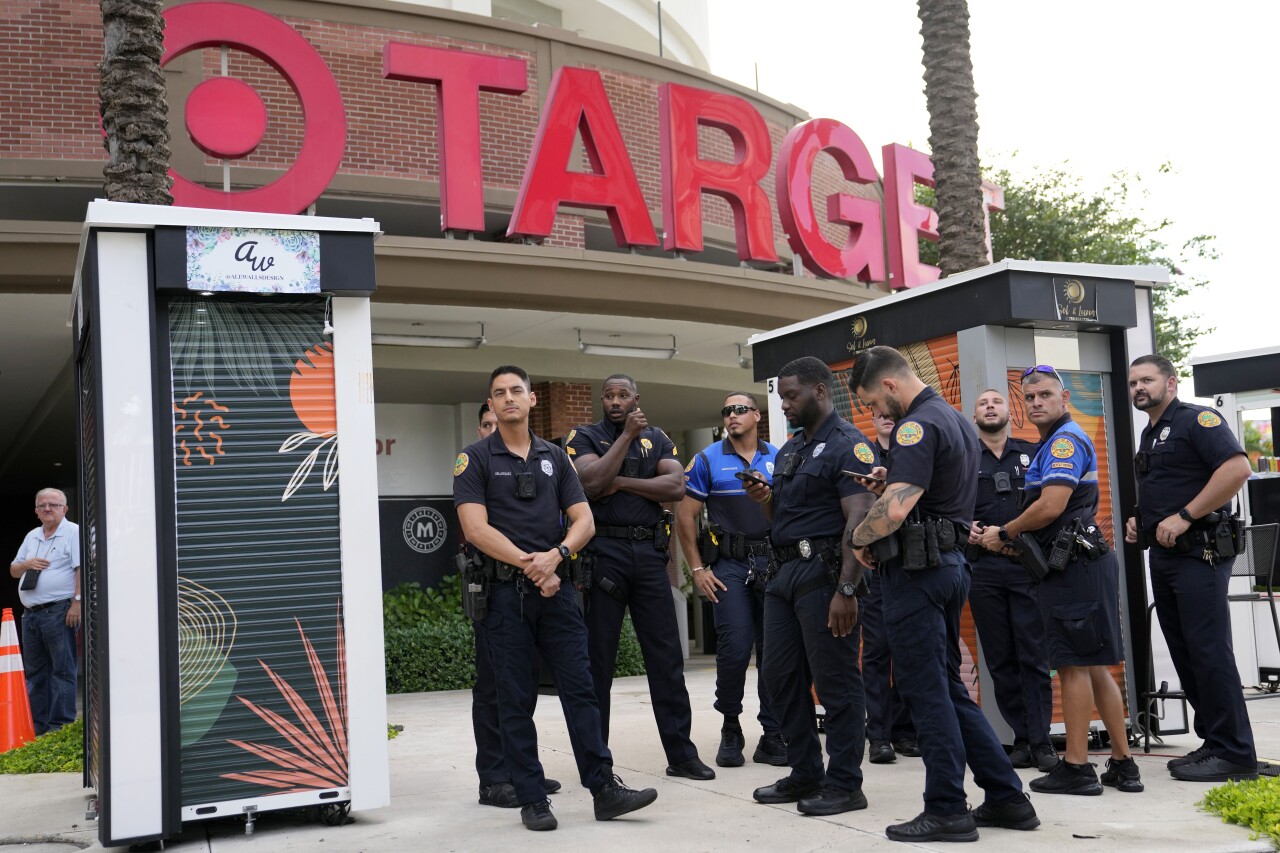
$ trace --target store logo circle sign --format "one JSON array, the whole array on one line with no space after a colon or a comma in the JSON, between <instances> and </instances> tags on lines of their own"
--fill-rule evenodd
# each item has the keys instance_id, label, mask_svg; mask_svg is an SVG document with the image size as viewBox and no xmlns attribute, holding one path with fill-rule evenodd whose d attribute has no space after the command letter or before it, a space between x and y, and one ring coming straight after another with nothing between
<instances>
[{"instance_id":1,"label":"store logo circle sign","mask_svg":"<svg viewBox=\"0 0 1280 853\"><path fill-rule=\"evenodd\" d=\"M447 535L447 523L442 514L433 508L421 505L408 513L402 524L402 534L407 545L419 553L426 554L437 550L443 545Z\"/></svg>"},{"instance_id":2,"label":"store logo circle sign","mask_svg":"<svg viewBox=\"0 0 1280 853\"><path fill-rule=\"evenodd\" d=\"M175 205L246 211L301 211L319 197L338 170L344 153L346 133L345 110L336 81L321 57L298 32L283 21L264 12L238 4L211 2L186 4L165 10L165 51L161 61L162 66L191 51L221 45L251 54L272 66L292 88L301 105L305 125L302 146L295 161L281 177L263 187L230 193L206 188L171 170ZM261 142L268 118L260 97L251 87L239 80L212 78L199 84L188 97L185 124L192 141L209 156L231 159L247 156Z\"/></svg>"}]
</instances>

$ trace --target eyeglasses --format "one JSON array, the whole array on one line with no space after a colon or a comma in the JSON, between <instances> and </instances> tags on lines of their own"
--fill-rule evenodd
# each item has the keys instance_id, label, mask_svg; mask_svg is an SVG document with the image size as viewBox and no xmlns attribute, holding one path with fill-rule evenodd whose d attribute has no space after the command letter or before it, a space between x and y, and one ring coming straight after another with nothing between
<instances>
[{"instance_id":1,"label":"eyeglasses","mask_svg":"<svg viewBox=\"0 0 1280 853\"><path fill-rule=\"evenodd\" d=\"M35 505L36 510L48 510L60 508L66 505L61 504L50 503L43 503Z\"/></svg>"},{"instance_id":2,"label":"eyeglasses","mask_svg":"<svg viewBox=\"0 0 1280 853\"><path fill-rule=\"evenodd\" d=\"M1052 366L1046 365L1038 365L1028 368L1021 373L1021 378L1025 380L1028 376L1034 372L1042 373L1061 380L1061 378L1056 370Z\"/></svg>"},{"instance_id":3,"label":"eyeglasses","mask_svg":"<svg viewBox=\"0 0 1280 853\"><path fill-rule=\"evenodd\" d=\"M721 411L722 417L727 417L733 414L741 416L750 411L757 411L755 407L743 404L726 405Z\"/></svg>"}]
</instances>

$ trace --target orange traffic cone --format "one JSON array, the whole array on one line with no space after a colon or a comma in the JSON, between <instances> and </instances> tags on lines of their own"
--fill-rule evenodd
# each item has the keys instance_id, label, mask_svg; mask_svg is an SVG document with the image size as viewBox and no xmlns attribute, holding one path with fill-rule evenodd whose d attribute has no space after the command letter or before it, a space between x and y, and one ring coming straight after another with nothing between
<instances>
[{"instance_id":1,"label":"orange traffic cone","mask_svg":"<svg viewBox=\"0 0 1280 853\"><path fill-rule=\"evenodd\" d=\"M12 608L5 608L0 626L0 752L11 750L35 739L35 733L26 688L23 665Z\"/></svg>"}]
</instances>

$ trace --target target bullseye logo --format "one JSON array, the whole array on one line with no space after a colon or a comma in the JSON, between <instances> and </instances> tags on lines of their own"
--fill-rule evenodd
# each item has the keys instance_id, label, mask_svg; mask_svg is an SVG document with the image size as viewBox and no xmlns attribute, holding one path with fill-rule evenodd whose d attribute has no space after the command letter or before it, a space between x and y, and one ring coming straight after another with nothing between
<instances>
[{"instance_id":1,"label":"target bullseye logo","mask_svg":"<svg viewBox=\"0 0 1280 853\"><path fill-rule=\"evenodd\" d=\"M345 108L335 79L320 55L300 34L282 20L256 9L234 3L198 2L166 9L165 51L162 66L191 51L224 46L251 54L273 67L297 95L304 118L303 142L296 158L282 176L264 187L230 192L203 187L172 170L174 204L185 206L294 214L303 210L323 192L341 165L346 139ZM269 122L266 106L258 93L245 82L229 77L213 77L197 85L188 96L183 121L193 143L207 155L228 160L241 159L254 151L263 139Z\"/></svg>"}]
</instances>

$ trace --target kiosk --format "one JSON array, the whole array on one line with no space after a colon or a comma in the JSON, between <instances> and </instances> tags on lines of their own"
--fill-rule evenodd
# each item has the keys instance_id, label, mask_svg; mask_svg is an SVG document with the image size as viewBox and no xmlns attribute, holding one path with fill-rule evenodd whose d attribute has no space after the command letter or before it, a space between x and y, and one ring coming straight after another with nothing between
<instances>
[{"instance_id":1,"label":"kiosk","mask_svg":"<svg viewBox=\"0 0 1280 853\"><path fill-rule=\"evenodd\" d=\"M787 429L775 388L777 371L792 358L809 355L823 359L836 374L835 400L838 411L871 437L870 413L853 397L847 386L847 372L858 352L876 345L896 346L909 359L916 373L961 412L971 416L977 398L986 388L1008 389L1012 436L1039 441L1021 405L1020 376L1025 367L1047 363L1058 369L1071 393L1070 408L1074 419L1092 436L1098 453L1100 488L1099 525L1117 549L1123 578L1120 586L1125 662L1113 670L1131 710L1150 679L1145 609L1148 598L1147 575L1140 550L1123 544L1123 516L1136 504L1132 452L1140 432L1127 398L1127 365L1134 357L1154 351L1151 288L1169 280L1164 267L1055 263L1006 260L881 299L752 337L756 381L768 381L772 443L782 444ZM988 682L974 626L967 607L962 622L964 675L975 698L982 703ZM991 700L982 706L997 733L1011 743L1012 735ZM1054 732L1062 732L1060 696L1054 679Z\"/></svg>"},{"instance_id":2,"label":"kiosk","mask_svg":"<svg viewBox=\"0 0 1280 853\"><path fill-rule=\"evenodd\" d=\"M379 549L367 546L378 525L369 297L374 288L375 222L97 202L88 205L71 308L79 405L86 694L86 787L96 788L100 843L107 846L172 837L190 819L244 814L248 831L259 810L315 806L331 812L380 807L389 802Z\"/></svg>"}]
</instances>

